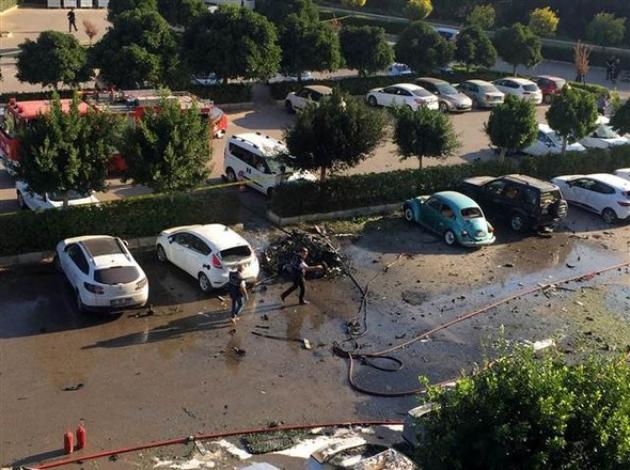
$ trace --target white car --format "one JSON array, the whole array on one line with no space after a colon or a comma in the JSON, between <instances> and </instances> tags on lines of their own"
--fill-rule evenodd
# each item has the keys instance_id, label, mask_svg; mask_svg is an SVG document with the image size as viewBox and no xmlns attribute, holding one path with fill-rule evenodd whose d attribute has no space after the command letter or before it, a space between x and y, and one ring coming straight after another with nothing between
<instances>
[{"instance_id":1,"label":"white car","mask_svg":"<svg viewBox=\"0 0 630 470\"><path fill-rule=\"evenodd\" d=\"M56 268L64 273L75 293L78 311L118 311L129 308L145 306L148 300L149 287L146 275L130 253L124 241L116 237L103 235L99 236L84 236L67 239L59 242L56 248L54 262Z\"/></svg>"},{"instance_id":2,"label":"white car","mask_svg":"<svg viewBox=\"0 0 630 470\"><path fill-rule=\"evenodd\" d=\"M619 169L614 171L615 176L617 176L626 180L630 181L630 168L626 168L622 169Z\"/></svg>"},{"instance_id":3,"label":"white car","mask_svg":"<svg viewBox=\"0 0 630 470\"><path fill-rule=\"evenodd\" d=\"M397 84L382 88L376 88L369 91L366 97L367 103L371 106L398 107L407 106L415 111L420 107L425 107L435 110L439 109L439 101L437 97L422 87L414 84L404 83Z\"/></svg>"},{"instance_id":4,"label":"white car","mask_svg":"<svg viewBox=\"0 0 630 470\"><path fill-rule=\"evenodd\" d=\"M158 260L162 262L169 261L196 279L201 290L206 293L226 285L229 279L229 273L240 265L244 265L244 270L242 274L248 284L254 283L259 275L259 262L249 243L241 236L226 226L218 224L184 226L168 229L161 232L156 241L156 251Z\"/></svg>"},{"instance_id":5,"label":"white car","mask_svg":"<svg viewBox=\"0 0 630 470\"><path fill-rule=\"evenodd\" d=\"M556 131L552 129L546 124L538 124L538 131L536 139L532 144L522 149L522 152L528 155L538 156L542 156L550 154L560 154L562 151L562 138ZM577 142L572 143L568 143L566 150L569 152L582 152L586 150L584 146Z\"/></svg>"},{"instance_id":6,"label":"white car","mask_svg":"<svg viewBox=\"0 0 630 470\"><path fill-rule=\"evenodd\" d=\"M222 84L222 80L214 73L211 73L207 75L195 75L191 76L191 84L201 86L213 86Z\"/></svg>"},{"instance_id":7,"label":"white car","mask_svg":"<svg viewBox=\"0 0 630 470\"><path fill-rule=\"evenodd\" d=\"M459 30L453 28L445 27L434 27L435 31L442 37L448 41L454 41L456 40L459 33Z\"/></svg>"},{"instance_id":8,"label":"white car","mask_svg":"<svg viewBox=\"0 0 630 470\"><path fill-rule=\"evenodd\" d=\"M268 83L296 82L300 81L296 74L288 74L286 75L282 74L278 74L268 80ZM314 80L313 74L309 71L304 71L300 77L301 81L310 81Z\"/></svg>"},{"instance_id":9,"label":"white car","mask_svg":"<svg viewBox=\"0 0 630 470\"><path fill-rule=\"evenodd\" d=\"M313 104L317 105L323 97L332 95L333 91L330 87L319 85L309 85L304 87L296 92L290 92L285 99L285 108L289 113L293 113L298 110L304 109L308 105Z\"/></svg>"},{"instance_id":10,"label":"white car","mask_svg":"<svg viewBox=\"0 0 630 470\"><path fill-rule=\"evenodd\" d=\"M411 75L414 73L411 69L407 64L399 63L393 63L387 67L386 72L387 76L398 76Z\"/></svg>"},{"instance_id":11,"label":"white car","mask_svg":"<svg viewBox=\"0 0 630 470\"><path fill-rule=\"evenodd\" d=\"M597 120L597 128L589 135L581 140L580 141L581 144L588 148L608 148L620 145L626 145L630 143L630 139L628 137L619 135L609 124L609 119L604 116L599 116Z\"/></svg>"},{"instance_id":12,"label":"white car","mask_svg":"<svg viewBox=\"0 0 630 470\"><path fill-rule=\"evenodd\" d=\"M41 195L32 192L25 181L18 180L16 183L16 193L18 204L22 209L29 209L33 211L39 211L63 207L64 194L48 193ZM98 203L98 199L91 193L85 196L72 191L68 193L68 205L73 206Z\"/></svg>"},{"instance_id":13,"label":"white car","mask_svg":"<svg viewBox=\"0 0 630 470\"><path fill-rule=\"evenodd\" d=\"M295 170L286 162L292 159L285 144L268 136L257 133L246 133L232 136L228 141L224 151L224 176L230 182L245 181L247 185L270 197L274 187L282 183L302 180L315 181L316 177L308 172Z\"/></svg>"},{"instance_id":14,"label":"white car","mask_svg":"<svg viewBox=\"0 0 630 470\"><path fill-rule=\"evenodd\" d=\"M527 99L537 104L541 104L543 99L543 94L537 84L530 80L516 77L509 77L496 80L493 83L497 89L507 95L513 95L523 99Z\"/></svg>"},{"instance_id":15,"label":"white car","mask_svg":"<svg viewBox=\"0 0 630 470\"><path fill-rule=\"evenodd\" d=\"M580 207L600 215L606 223L612 223L630 218L630 181L611 174L593 174L589 175L582 175L560 176L552 179L553 183L557 185L566 201Z\"/></svg>"}]
</instances>

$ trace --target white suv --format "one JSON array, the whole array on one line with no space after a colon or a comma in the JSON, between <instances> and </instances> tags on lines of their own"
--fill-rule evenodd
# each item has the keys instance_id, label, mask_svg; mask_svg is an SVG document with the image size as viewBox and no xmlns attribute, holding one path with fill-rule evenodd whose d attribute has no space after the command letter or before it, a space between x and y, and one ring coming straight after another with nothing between
<instances>
[{"instance_id":1,"label":"white suv","mask_svg":"<svg viewBox=\"0 0 630 470\"><path fill-rule=\"evenodd\" d=\"M543 94L537 84L530 80L517 77L509 77L496 80L493 83L497 89L507 95L513 95L524 100L528 100L537 105L542 103L543 99Z\"/></svg>"},{"instance_id":2,"label":"white suv","mask_svg":"<svg viewBox=\"0 0 630 470\"><path fill-rule=\"evenodd\" d=\"M76 304L79 311L94 310L119 311L128 308L145 306L148 300L149 287L146 275L130 253L125 244L120 238L108 236L83 236L63 240L57 244L54 262L56 268L64 273L76 295Z\"/></svg>"},{"instance_id":3,"label":"white suv","mask_svg":"<svg viewBox=\"0 0 630 470\"><path fill-rule=\"evenodd\" d=\"M247 185L265 194L270 196L274 187L284 182L303 180L316 181L315 176L310 173L292 169L285 161L290 158L287 147L282 142L261 134L257 132L235 135L230 138L225 146L224 157L224 173L227 180L231 182L240 181L246 181Z\"/></svg>"}]
</instances>

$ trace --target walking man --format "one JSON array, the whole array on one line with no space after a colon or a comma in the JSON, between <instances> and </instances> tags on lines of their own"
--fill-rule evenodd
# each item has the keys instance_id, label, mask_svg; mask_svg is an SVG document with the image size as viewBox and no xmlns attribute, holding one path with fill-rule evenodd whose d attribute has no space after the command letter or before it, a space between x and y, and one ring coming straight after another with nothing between
<instances>
[{"instance_id":1,"label":"walking man","mask_svg":"<svg viewBox=\"0 0 630 470\"><path fill-rule=\"evenodd\" d=\"M232 301L231 314L231 323L235 326L239 315L243 307L243 299L247 300L249 299L245 281L242 274L244 268L242 264L237 267L237 269L230 272L228 284L228 291Z\"/></svg>"},{"instance_id":2,"label":"walking man","mask_svg":"<svg viewBox=\"0 0 630 470\"><path fill-rule=\"evenodd\" d=\"M283 302L294 291L299 288L299 304L304 305L310 303L304 298L305 294L305 277L307 272L320 271L324 269L322 265L314 266L309 266L306 262L308 255L308 248L303 247L298 250L294 259L288 267L288 273L291 277L293 283L286 291L282 293L281 298Z\"/></svg>"},{"instance_id":3,"label":"walking man","mask_svg":"<svg viewBox=\"0 0 630 470\"><path fill-rule=\"evenodd\" d=\"M74 11L74 8L71 8L67 15L69 26L69 33L73 32L72 31L72 28L74 28L74 31L78 31L78 29L76 25L76 15Z\"/></svg>"}]
</instances>

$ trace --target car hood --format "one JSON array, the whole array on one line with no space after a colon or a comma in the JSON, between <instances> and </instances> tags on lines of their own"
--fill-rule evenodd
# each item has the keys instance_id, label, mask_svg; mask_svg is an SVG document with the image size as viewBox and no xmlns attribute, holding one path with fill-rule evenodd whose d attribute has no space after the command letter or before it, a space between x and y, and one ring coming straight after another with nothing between
<instances>
[{"instance_id":1,"label":"car hood","mask_svg":"<svg viewBox=\"0 0 630 470\"><path fill-rule=\"evenodd\" d=\"M466 183L477 186L481 186L496 178L489 176L476 176L478 177L474 177L468 178L463 180L464 183Z\"/></svg>"},{"instance_id":2,"label":"car hood","mask_svg":"<svg viewBox=\"0 0 630 470\"><path fill-rule=\"evenodd\" d=\"M317 181L317 177L313 174L307 171L294 171L288 174L285 181L289 182L300 181L310 181L312 182Z\"/></svg>"},{"instance_id":3,"label":"car hood","mask_svg":"<svg viewBox=\"0 0 630 470\"><path fill-rule=\"evenodd\" d=\"M456 105L468 105L472 104L472 100L467 96L461 92L457 94L445 94L441 95L442 98L447 101Z\"/></svg>"}]
</instances>

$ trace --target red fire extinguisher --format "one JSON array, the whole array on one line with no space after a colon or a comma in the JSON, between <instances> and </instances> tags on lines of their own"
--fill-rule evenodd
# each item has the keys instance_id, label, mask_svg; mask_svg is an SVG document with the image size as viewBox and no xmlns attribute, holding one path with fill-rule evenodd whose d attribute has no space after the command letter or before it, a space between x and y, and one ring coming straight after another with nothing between
<instances>
[{"instance_id":1,"label":"red fire extinguisher","mask_svg":"<svg viewBox=\"0 0 630 470\"><path fill-rule=\"evenodd\" d=\"M77 427L76 431L77 445L77 449L82 449L86 447L87 443L87 433L85 428L83 424L81 424Z\"/></svg>"},{"instance_id":2,"label":"red fire extinguisher","mask_svg":"<svg viewBox=\"0 0 630 470\"><path fill-rule=\"evenodd\" d=\"M64 435L64 450L65 454L70 454L73 452L74 448L74 436L72 432L66 432Z\"/></svg>"}]
</instances>

